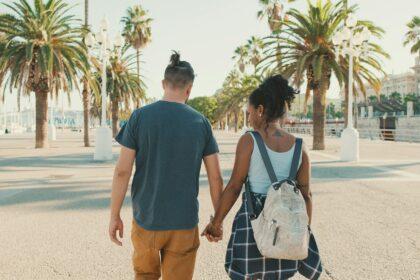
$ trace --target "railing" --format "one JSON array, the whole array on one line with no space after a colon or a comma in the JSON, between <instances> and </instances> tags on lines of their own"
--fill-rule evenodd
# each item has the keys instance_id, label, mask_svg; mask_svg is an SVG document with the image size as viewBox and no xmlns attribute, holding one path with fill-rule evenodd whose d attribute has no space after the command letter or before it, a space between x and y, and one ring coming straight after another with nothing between
<instances>
[{"instance_id":1,"label":"railing","mask_svg":"<svg viewBox=\"0 0 420 280\"><path fill-rule=\"evenodd\" d=\"M420 130L416 129L375 129L357 128L360 138L375 140L391 141L412 142L420 142ZM313 128L310 126L285 126L284 129L290 133L296 134L313 135ZM325 135L332 137L340 137L343 127L339 126L336 127L332 126L326 126L325 129Z\"/></svg>"}]
</instances>

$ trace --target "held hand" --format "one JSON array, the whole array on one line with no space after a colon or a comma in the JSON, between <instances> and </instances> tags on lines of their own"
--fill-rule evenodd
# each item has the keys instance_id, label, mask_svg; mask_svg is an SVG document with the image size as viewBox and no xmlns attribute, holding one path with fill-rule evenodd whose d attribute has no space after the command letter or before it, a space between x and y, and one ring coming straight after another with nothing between
<instances>
[{"instance_id":1,"label":"held hand","mask_svg":"<svg viewBox=\"0 0 420 280\"><path fill-rule=\"evenodd\" d=\"M117 217L112 217L109 224L109 234L110 240L119 246L122 246L122 242L117 238L117 230L120 238L123 238L123 223L120 217L119 216Z\"/></svg>"},{"instance_id":2,"label":"held hand","mask_svg":"<svg viewBox=\"0 0 420 280\"><path fill-rule=\"evenodd\" d=\"M206 227L202 233L201 236L206 236L207 240L211 242L217 242L221 240L222 240L223 234L223 227L220 225L216 225L211 222L206 226Z\"/></svg>"}]
</instances>

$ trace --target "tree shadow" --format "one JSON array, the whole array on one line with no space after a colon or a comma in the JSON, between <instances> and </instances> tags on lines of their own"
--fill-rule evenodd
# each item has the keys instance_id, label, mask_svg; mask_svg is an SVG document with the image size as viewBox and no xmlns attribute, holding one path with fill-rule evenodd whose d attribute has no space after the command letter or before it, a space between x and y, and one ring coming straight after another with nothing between
<instances>
[{"instance_id":1,"label":"tree shadow","mask_svg":"<svg viewBox=\"0 0 420 280\"><path fill-rule=\"evenodd\" d=\"M113 153L113 160L105 162L94 161L92 154L79 154L64 155L46 156L32 156L24 157L6 158L0 159L0 171L4 170L4 168L17 167L21 168L30 167L40 167L63 168L69 168L73 169L78 167L82 167L84 168L88 167L97 168L106 167L114 163L117 158L117 153Z\"/></svg>"},{"instance_id":2,"label":"tree shadow","mask_svg":"<svg viewBox=\"0 0 420 280\"><path fill-rule=\"evenodd\" d=\"M99 187L96 189L92 188L92 184L79 184L78 186L74 186L78 182L71 182L52 187L17 188L12 189L12 195L8 196L7 195L11 190L0 189L0 208L10 206L23 205L26 207L31 207L32 210L92 210L109 208L110 202L110 189ZM127 207L132 203L129 195L125 197L124 206Z\"/></svg>"}]
</instances>

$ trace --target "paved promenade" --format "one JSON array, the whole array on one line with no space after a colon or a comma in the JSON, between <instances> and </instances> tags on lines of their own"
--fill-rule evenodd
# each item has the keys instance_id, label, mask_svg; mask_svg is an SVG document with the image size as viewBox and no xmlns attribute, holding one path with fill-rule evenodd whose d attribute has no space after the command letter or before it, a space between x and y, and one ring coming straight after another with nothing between
<instances>
[{"instance_id":1,"label":"paved promenade","mask_svg":"<svg viewBox=\"0 0 420 280\"><path fill-rule=\"evenodd\" d=\"M109 195L113 168L119 150L118 145L114 145L115 161L106 163L97 163L92 160L93 148L83 148L81 133L57 131L57 139L48 150L33 150L33 134L0 135L0 280L54 279L132 279L130 234L131 226L130 200L128 195L122 212L125 228L123 247L114 246L107 237ZM361 140L361 161L357 163L343 163L338 160L339 140L327 138L327 151L317 152L311 150L312 170L312 186L314 201L313 230L317 239L325 269L322 279L420 279L420 144L401 143ZM229 215L225 224L225 237L222 243L211 244L202 238L198 257L195 280L228 279L224 271L224 254L235 208ZM216 133L221 150L221 163L226 184L231 172L238 134L222 132ZM207 180L202 169L200 196L200 230L204 226L212 212ZM310 138L305 138L306 143L311 146Z\"/></svg>"}]
</instances>

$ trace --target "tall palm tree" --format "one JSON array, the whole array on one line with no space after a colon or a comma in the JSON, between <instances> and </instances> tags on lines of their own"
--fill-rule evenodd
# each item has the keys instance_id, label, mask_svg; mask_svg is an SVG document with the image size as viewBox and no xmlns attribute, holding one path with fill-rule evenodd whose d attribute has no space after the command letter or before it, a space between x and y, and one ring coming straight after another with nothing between
<instances>
[{"instance_id":1,"label":"tall palm tree","mask_svg":"<svg viewBox=\"0 0 420 280\"><path fill-rule=\"evenodd\" d=\"M249 50L247 46L246 45L242 45L242 46L237 47L234 52L234 56L232 57L236 62L241 73L242 71L242 74L245 70L247 64L249 64Z\"/></svg>"},{"instance_id":2,"label":"tall palm tree","mask_svg":"<svg viewBox=\"0 0 420 280\"><path fill-rule=\"evenodd\" d=\"M276 37L268 37L269 41L266 43L266 47L271 54L275 55L278 50L281 52L281 67L280 72L288 78L292 78L296 86L300 86L306 77L307 82L307 92L313 91L313 149L318 150L325 150L324 132L326 112L326 93L329 87L332 74L334 74L341 85L343 78L342 70L335 57L336 56L334 46L332 43L332 36L343 22L349 10L343 9L343 4L341 0L335 4L327 0L314 3L308 2L309 7L307 11L303 13L295 8L288 11L289 19L283 23L282 32Z\"/></svg>"},{"instance_id":3,"label":"tall palm tree","mask_svg":"<svg viewBox=\"0 0 420 280\"><path fill-rule=\"evenodd\" d=\"M121 21L124 25L123 37L125 37L126 43L133 47L136 51L137 59L137 74L140 80L140 50L146 46L151 40L151 26L152 18L149 18L146 10L143 9L140 5L136 5L127 9L126 14Z\"/></svg>"},{"instance_id":4,"label":"tall palm tree","mask_svg":"<svg viewBox=\"0 0 420 280\"><path fill-rule=\"evenodd\" d=\"M86 71L88 64L85 48L80 40L83 31L74 16L68 13L69 7L67 3L62 0L34 0L34 5L30 5L27 0L21 0L18 2L2 4L8 8L9 13L0 15L0 31L5 34L7 42L5 49L0 56L0 83L5 76L10 75L7 80L10 87L16 88L24 94L34 91L36 100L36 135L35 148L43 148L48 146L47 129L47 122L48 94L57 95L60 90L70 92L77 84L79 71Z\"/></svg>"},{"instance_id":5,"label":"tall palm tree","mask_svg":"<svg viewBox=\"0 0 420 280\"><path fill-rule=\"evenodd\" d=\"M83 85L82 95L83 109L83 117L84 123L83 127L84 137L84 144L85 148L90 146L89 135L89 90L90 92L89 85L89 78L86 74L82 79ZM84 28L85 28L87 32L89 28L89 0L84 0Z\"/></svg>"},{"instance_id":6,"label":"tall palm tree","mask_svg":"<svg viewBox=\"0 0 420 280\"><path fill-rule=\"evenodd\" d=\"M411 49L410 50L412 54L416 54L417 52L420 56L420 17L415 15L407 25L407 27L410 29L406 32L405 37L404 46L411 45Z\"/></svg>"},{"instance_id":7,"label":"tall palm tree","mask_svg":"<svg viewBox=\"0 0 420 280\"><path fill-rule=\"evenodd\" d=\"M110 57L109 64L107 68L107 93L110 98L110 112L111 114L113 137L118 133L118 127L119 115L121 110L120 105L124 105L125 109L129 108L130 103L145 97L145 85L139 80L135 70L136 56L127 52L127 48L124 48L121 55L117 55L116 52ZM93 59L97 72L95 76L97 77L97 84L101 84L100 64L97 59ZM100 104L101 100L100 95L95 95L94 105L100 105L96 108L101 108Z\"/></svg>"},{"instance_id":8,"label":"tall palm tree","mask_svg":"<svg viewBox=\"0 0 420 280\"><path fill-rule=\"evenodd\" d=\"M246 47L248 48L248 52L250 57L250 61L251 63L254 67L255 73L257 70L257 65L260 63L263 49L264 47L264 42L261 38L254 36L252 36L248 41Z\"/></svg>"},{"instance_id":9,"label":"tall palm tree","mask_svg":"<svg viewBox=\"0 0 420 280\"><path fill-rule=\"evenodd\" d=\"M239 125L239 116L244 99L246 99L257 86L260 80L256 75L247 75L239 76L239 73L234 70L229 73L225 80L221 89L216 96L218 103L218 108L216 112L216 117L220 120L227 114L233 114L234 118L235 127L235 131L238 131Z\"/></svg>"},{"instance_id":10,"label":"tall palm tree","mask_svg":"<svg viewBox=\"0 0 420 280\"><path fill-rule=\"evenodd\" d=\"M286 2L290 3L296 1L294 0L281 1L279 0L259 0L260 3L262 7L262 10L258 11L257 16L259 20L266 18L271 32L275 32L278 31L281 26L282 21L288 18L287 17L287 16L284 5L282 2Z\"/></svg>"}]
</instances>

